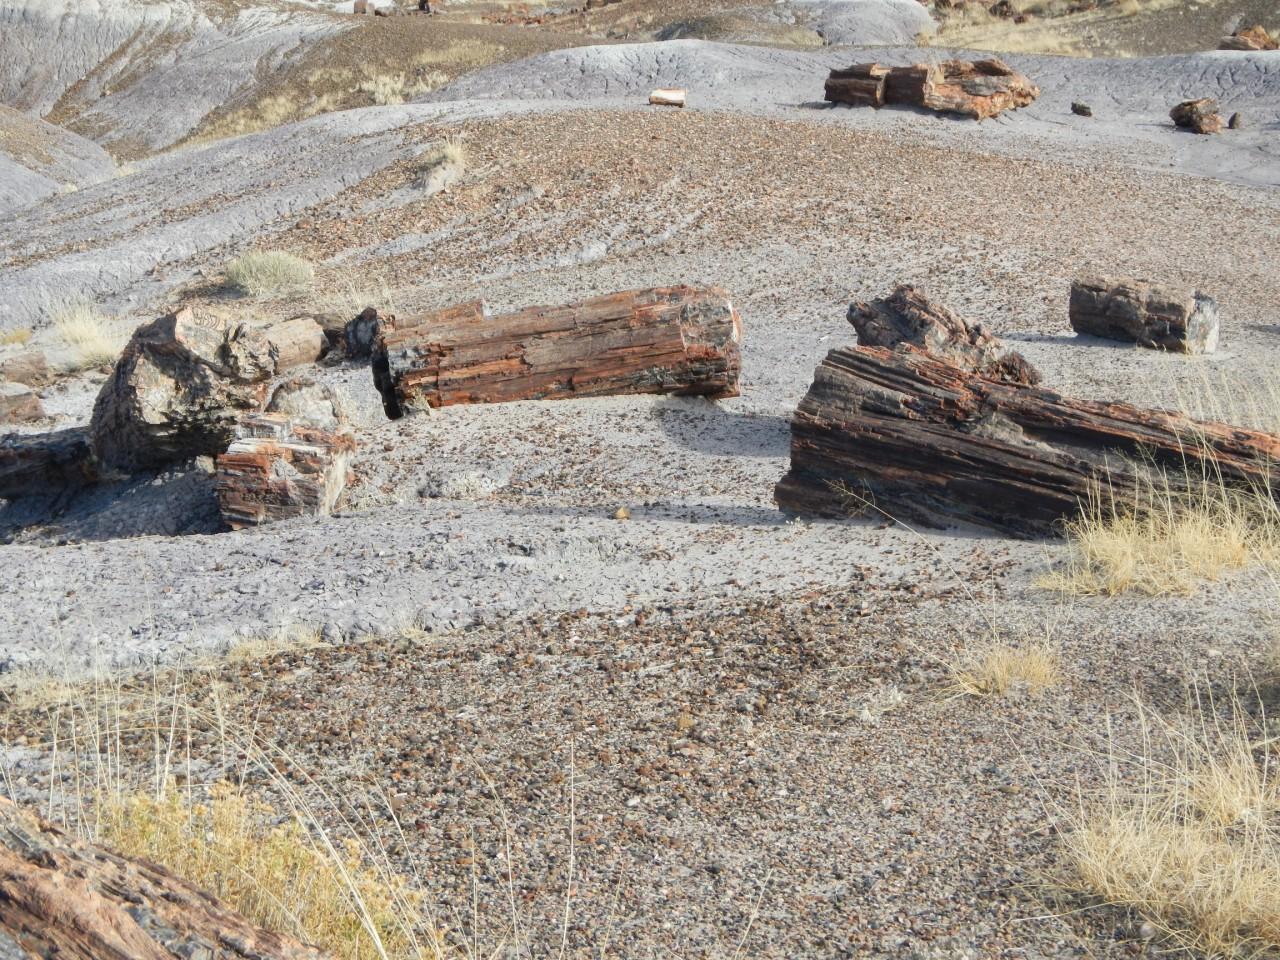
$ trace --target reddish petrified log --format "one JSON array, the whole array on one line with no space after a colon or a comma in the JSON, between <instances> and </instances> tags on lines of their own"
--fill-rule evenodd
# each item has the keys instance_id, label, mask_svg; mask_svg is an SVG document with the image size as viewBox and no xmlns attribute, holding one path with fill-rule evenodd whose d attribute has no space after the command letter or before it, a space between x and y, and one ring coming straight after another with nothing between
<instances>
[{"instance_id":1,"label":"reddish petrified log","mask_svg":"<svg viewBox=\"0 0 1280 960\"><path fill-rule=\"evenodd\" d=\"M1039 88L1026 77L997 58L975 61L951 60L935 65L917 64L912 66L887 68L875 63L855 65L844 70L832 70L826 85L826 100L868 106L895 105L915 106L939 112L955 113L981 120L1032 103L1039 95Z\"/></svg>"},{"instance_id":2,"label":"reddish petrified log","mask_svg":"<svg viewBox=\"0 0 1280 960\"><path fill-rule=\"evenodd\" d=\"M0 798L0 957L56 957L60 960L176 960L200 957L209 960L325 960L324 952L255 926L201 890L147 860L125 858L99 846L73 841L49 824L27 814L9 800Z\"/></svg>"},{"instance_id":3,"label":"reddish petrified log","mask_svg":"<svg viewBox=\"0 0 1280 960\"><path fill-rule=\"evenodd\" d=\"M817 368L815 380L792 420L791 469L774 491L779 507L794 514L843 516L868 505L898 519L939 526L956 521L970 522L1020 536L1052 534L1063 519L1076 515L1101 480L1119 503L1138 495L1142 467L1132 457L1172 471L1204 472L1232 483L1270 484L1275 489L1273 470L1280 461L1280 437L1118 403L1105 403L1066 398L1050 390L985 378L910 348L853 347L833 350Z\"/></svg>"},{"instance_id":4,"label":"reddish petrified log","mask_svg":"<svg viewBox=\"0 0 1280 960\"><path fill-rule=\"evenodd\" d=\"M1020 353L1005 351L1003 343L980 323L969 322L944 306L931 301L921 290L900 284L889 297L866 302L855 302L849 308L848 319L857 332L859 345L888 347L913 346L965 369L990 377L1028 384L1039 383L1039 372Z\"/></svg>"},{"instance_id":5,"label":"reddish petrified log","mask_svg":"<svg viewBox=\"0 0 1280 960\"><path fill-rule=\"evenodd\" d=\"M1072 282L1069 300L1069 317L1072 328L1079 333L1136 343L1149 348L1186 353L1212 353L1216 348L1219 337L1219 316L1216 302L1206 294L1154 284L1147 280L1086 277Z\"/></svg>"},{"instance_id":6,"label":"reddish petrified log","mask_svg":"<svg viewBox=\"0 0 1280 960\"><path fill-rule=\"evenodd\" d=\"M1190 130L1195 133L1205 135L1218 133L1223 129L1224 121L1218 111L1218 102L1211 98L1201 98L1180 103L1170 110L1170 117L1177 127Z\"/></svg>"},{"instance_id":7,"label":"reddish petrified log","mask_svg":"<svg viewBox=\"0 0 1280 960\"><path fill-rule=\"evenodd\" d=\"M233 530L299 516L327 516L335 508L348 482L350 457L356 446L350 435L302 425L281 414L261 414L244 417L237 429L237 437L216 462L215 488L222 517Z\"/></svg>"},{"instance_id":8,"label":"reddish petrified log","mask_svg":"<svg viewBox=\"0 0 1280 960\"><path fill-rule=\"evenodd\" d=\"M411 408L533 399L558 399L616 394L659 393L724 397L737 395L740 364L741 321L726 292L715 288L673 287L626 291L560 307L538 307L494 317L480 301L424 317L403 319L381 332L372 359L374 379L389 417L398 418Z\"/></svg>"}]
</instances>

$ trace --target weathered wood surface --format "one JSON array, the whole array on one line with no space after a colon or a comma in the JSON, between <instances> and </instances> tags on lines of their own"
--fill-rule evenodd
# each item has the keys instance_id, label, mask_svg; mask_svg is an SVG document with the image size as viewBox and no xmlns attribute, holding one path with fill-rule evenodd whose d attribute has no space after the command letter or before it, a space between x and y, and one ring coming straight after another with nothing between
<instances>
[{"instance_id":1,"label":"weathered wood surface","mask_svg":"<svg viewBox=\"0 0 1280 960\"><path fill-rule=\"evenodd\" d=\"M1218 133L1223 129L1224 121L1220 114L1217 101L1211 98L1202 98L1181 102L1170 110L1170 117L1176 126L1196 133L1205 135Z\"/></svg>"},{"instance_id":2,"label":"weathered wood surface","mask_svg":"<svg viewBox=\"0 0 1280 960\"><path fill-rule=\"evenodd\" d=\"M24 384L0 381L0 425L30 422L44 417L44 411L40 399L29 387Z\"/></svg>"},{"instance_id":3,"label":"weathered wood surface","mask_svg":"<svg viewBox=\"0 0 1280 960\"><path fill-rule=\"evenodd\" d=\"M19 383L29 386L41 386L53 380L44 352L37 349L28 349L21 352L0 358L0 380Z\"/></svg>"},{"instance_id":4,"label":"weathered wood surface","mask_svg":"<svg viewBox=\"0 0 1280 960\"><path fill-rule=\"evenodd\" d=\"M56 957L62 960L322 960L328 955L289 938L258 928L206 893L149 861L121 857L102 847L75 841L0 797L0 957Z\"/></svg>"},{"instance_id":5,"label":"weathered wood surface","mask_svg":"<svg viewBox=\"0 0 1280 960\"><path fill-rule=\"evenodd\" d=\"M1231 35L1220 39L1218 46L1218 50L1255 51L1273 51L1280 48L1280 44L1262 25L1255 25L1248 28L1238 30Z\"/></svg>"},{"instance_id":6,"label":"weathered wood surface","mask_svg":"<svg viewBox=\"0 0 1280 960\"><path fill-rule=\"evenodd\" d=\"M847 516L866 503L900 520L939 526L962 520L1023 537L1053 533L1063 519L1075 515L1103 480L1120 503L1138 493L1139 479L1131 457L1141 456L1172 471L1206 471L1230 483L1274 484L1273 468L1280 463L1280 437L1128 405L1069 399L1049 390L985 378L910 348L851 347L834 350L818 366L813 384L792 420L791 469L775 490L775 500L784 511L805 515Z\"/></svg>"},{"instance_id":7,"label":"weathered wood surface","mask_svg":"<svg viewBox=\"0 0 1280 960\"><path fill-rule=\"evenodd\" d=\"M299 516L328 516L336 507L346 486L355 443L350 435L300 424L281 414L262 414L245 417L237 428L237 437L216 461L215 489L223 521L234 530Z\"/></svg>"},{"instance_id":8,"label":"weathered wood surface","mask_svg":"<svg viewBox=\"0 0 1280 960\"><path fill-rule=\"evenodd\" d=\"M1220 325L1217 304L1212 298L1198 291L1187 292L1141 279L1124 279L1101 277L1083 277L1072 282L1069 300L1069 317L1072 328L1079 333L1135 343L1149 348L1193 354L1214 352L1218 344Z\"/></svg>"},{"instance_id":9,"label":"weathered wood surface","mask_svg":"<svg viewBox=\"0 0 1280 960\"><path fill-rule=\"evenodd\" d=\"M846 69L831 71L825 89L826 100L862 106L914 106L939 112L955 113L981 120L1032 103L1039 95L1039 88L1026 77L997 58L975 61L951 60L935 65L917 64L912 66L887 68L876 63L856 64Z\"/></svg>"},{"instance_id":10,"label":"weathered wood surface","mask_svg":"<svg viewBox=\"0 0 1280 960\"><path fill-rule=\"evenodd\" d=\"M400 320L394 329L383 329L375 348L372 363L375 382L389 417L397 418L414 408L533 399L558 399L619 394L659 393L724 397L737 395L740 366L741 319L725 291L714 288L673 287L626 291L560 307L538 307L495 317L478 301L423 318Z\"/></svg>"},{"instance_id":11,"label":"weathered wood surface","mask_svg":"<svg viewBox=\"0 0 1280 960\"><path fill-rule=\"evenodd\" d=\"M1039 372L1018 353L1005 350L1003 343L980 323L970 322L943 306L930 300L922 291L907 285L898 285L890 296L867 302L855 302L850 306L847 317L857 332L859 345L896 348L901 345L913 346L965 369L995 378L1030 384L1039 383Z\"/></svg>"},{"instance_id":12,"label":"weathered wood surface","mask_svg":"<svg viewBox=\"0 0 1280 960\"><path fill-rule=\"evenodd\" d=\"M648 103L652 105L676 107L681 108L685 107L687 98L687 91L679 88L659 88L651 92Z\"/></svg>"},{"instance_id":13,"label":"weathered wood surface","mask_svg":"<svg viewBox=\"0 0 1280 960\"><path fill-rule=\"evenodd\" d=\"M81 427L36 435L0 435L0 497L8 499L37 494L48 494L77 488L96 481L97 471L90 449L87 431Z\"/></svg>"},{"instance_id":14,"label":"weathered wood surface","mask_svg":"<svg viewBox=\"0 0 1280 960\"><path fill-rule=\"evenodd\" d=\"M233 437L236 423L241 414L261 409L268 379L287 369L319 358L328 346L322 328L310 317L301 317L266 326L230 323L219 317L185 308L137 329L96 399L91 426L92 445L101 463L111 469L126 472L157 467L202 455L216 455L224 450Z\"/></svg>"}]
</instances>

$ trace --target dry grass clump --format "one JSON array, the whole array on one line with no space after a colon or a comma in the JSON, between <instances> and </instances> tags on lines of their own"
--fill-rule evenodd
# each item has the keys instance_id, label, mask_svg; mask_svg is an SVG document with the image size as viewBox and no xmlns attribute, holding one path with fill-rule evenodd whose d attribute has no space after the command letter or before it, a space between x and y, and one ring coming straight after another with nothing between
<instances>
[{"instance_id":1,"label":"dry grass clump","mask_svg":"<svg viewBox=\"0 0 1280 960\"><path fill-rule=\"evenodd\" d=\"M103 313L94 305L86 301L76 301L66 305L54 314L53 323L59 337L70 350L68 369L73 371L103 366L114 362L123 346L123 338L114 327L115 321Z\"/></svg>"},{"instance_id":2,"label":"dry grass clump","mask_svg":"<svg viewBox=\"0 0 1280 960\"><path fill-rule=\"evenodd\" d=\"M255 296L283 295L298 292L309 287L314 279L314 268L308 261L283 251L253 251L233 260L226 268L226 277L229 286L244 295Z\"/></svg>"},{"instance_id":3,"label":"dry grass clump","mask_svg":"<svg viewBox=\"0 0 1280 960\"><path fill-rule=\"evenodd\" d=\"M492 64L500 58L507 48L502 45L471 38L454 41L442 49L424 49L413 58L413 64L417 66L443 68L454 71L468 70Z\"/></svg>"},{"instance_id":4,"label":"dry grass clump","mask_svg":"<svg viewBox=\"0 0 1280 960\"><path fill-rule=\"evenodd\" d=\"M1196 479L1189 489L1179 489L1165 476L1148 484L1138 503L1119 504L1103 493L1093 498L1078 518L1068 521L1065 530L1069 543L1069 557L1064 567L1041 578L1043 586L1076 595L1114 595L1132 590L1149 595L1191 594L1199 583L1254 564L1280 565L1280 507L1267 489L1232 489L1213 479Z\"/></svg>"},{"instance_id":5,"label":"dry grass clump","mask_svg":"<svg viewBox=\"0 0 1280 960\"><path fill-rule=\"evenodd\" d=\"M0 345L23 345L30 341L33 335L33 331L29 328L24 327L8 331L0 332Z\"/></svg>"},{"instance_id":6,"label":"dry grass clump","mask_svg":"<svg viewBox=\"0 0 1280 960\"><path fill-rule=\"evenodd\" d=\"M1213 956L1272 956L1280 947L1280 792L1273 767L1274 755L1254 741L1255 726L1238 705L1233 705L1226 720L1200 715L1177 725L1143 716L1143 748L1136 756L1108 756L1102 791L1095 797L1082 799L1063 840L1063 885L1102 904L1131 908L1178 946Z\"/></svg>"},{"instance_id":7,"label":"dry grass clump","mask_svg":"<svg viewBox=\"0 0 1280 960\"><path fill-rule=\"evenodd\" d=\"M1016 691L1037 694L1062 682L1061 659L1055 646L1045 640L1019 645L993 641L965 653L956 663L948 665L951 676L951 687L956 696L1003 696Z\"/></svg>"},{"instance_id":8,"label":"dry grass clump","mask_svg":"<svg viewBox=\"0 0 1280 960\"><path fill-rule=\"evenodd\" d=\"M380 75L363 80L355 88L356 92L367 95L375 105L392 105L402 103L411 98L437 89L448 82L448 76L440 71L418 71L408 74Z\"/></svg>"},{"instance_id":9,"label":"dry grass clump","mask_svg":"<svg viewBox=\"0 0 1280 960\"><path fill-rule=\"evenodd\" d=\"M439 189L456 179L465 171L468 159L468 154L464 143L458 137L449 137L444 140L442 144L422 154L415 162L413 168L417 185L422 188Z\"/></svg>"}]
</instances>

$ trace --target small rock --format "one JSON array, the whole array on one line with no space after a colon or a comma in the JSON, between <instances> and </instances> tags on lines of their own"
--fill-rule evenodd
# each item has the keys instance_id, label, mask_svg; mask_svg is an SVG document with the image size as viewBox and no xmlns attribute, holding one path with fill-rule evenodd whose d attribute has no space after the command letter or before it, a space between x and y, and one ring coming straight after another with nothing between
<instances>
[{"instance_id":1,"label":"small rock","mask_svg":"<svg viewBox=\"0 0 1280 960\"><path fill-rule=\"evenodd\" d=\"M1079 102L1073 102L1071 105L1071 112L1076 115L1084 117L1093 117L1092 109L1086 104Z\"/></svg>"},{"instance_id":2,"label":"small rock","mask_svg":"<svg viewBox=\"0 0 1280 960\"><path fill-rule=\"evenodd\" d=\"M1190 130L1198 134L1214 134L1220 132L1223 127L1223 121L1218 111L1218 102L1210 97L1181 102L1170 111L1170 116L1177 127Z\"/></svg>"},{"instance_id":3,"label":"small rock","mask_svg":"<svg viewBox=\"0 0 1280 960\"><path fill-rule=\"evenodd\" d=\"M629 520L631 517L631 512L628 507L622 506L617 509L613 515L614 519L619 520Z\"/></svg>"},{"instance_id":4,"label":"small rock","mask_svg":"<svg viewBox=\"0 0 1280 960\"><path fill-rule=\"evenodd\" d=\"M1228 128L1234 130L1242 129L1244 126L1243 118L1239 112L1235 112L1231 116L1228 122Z\"/></svg>"},{"instance_id":5,"label":"small rock","mask_svg":"<svg viewBox=\"0 0 1280 960\"><path fill-rule=\"evenodd\" d=\"M0 424L11 424L35 421L43 418L45 414L39 398L30 387L20 383L0 382Z\"/></svg>"}]
</instances>

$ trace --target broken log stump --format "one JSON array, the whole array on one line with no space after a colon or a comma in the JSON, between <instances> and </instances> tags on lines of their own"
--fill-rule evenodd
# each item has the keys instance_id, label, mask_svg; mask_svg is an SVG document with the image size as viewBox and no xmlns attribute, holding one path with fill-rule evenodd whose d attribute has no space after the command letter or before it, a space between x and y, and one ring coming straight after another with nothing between
<instances>
[{"instance_id":1,"label":"broken log stump","mask_svg":"<svg viewBox=\"0 0 1280 960\"><path fill-rule=\"evenodd\" d=\"M1181 102L1170 110L1170 117L1178 128L1187 129L1198 134L1206 135L1219 133L1225 124L1218 110L1218 102L1210 97Z\"/></svg>"},{"instance_id":2,"label":"broken log stump","mask_svg":"<svg viewBox=\"0 0 1280 960\"><path fill-rule=\"evenodd\" d=\"M50 433L29 435L11 434L0 437L0 498L11 499L30 495L55 493L78 488L96 481L98 472L91 453L87 430L81 428L73 428Z\"/></svg>"},{"instance_id":3,"label":"broken log stump","mask_svg":"<svg viewBox=\"0 0 1280 960\"><path fill-rule=\"evenodd\" d=\"M954 113L980 120L1028 105L1039 96L1039 88L1026 77L997 58L976 61L950 60L936 65L916 64L911 66L886 68L876 63L854 65L846 69L830 71L824 94L828 101L877 107L884 105L914 106L938 112Z\"/></svg>"},{"instance_id":4,"label":"broken log stump","mask_svg":"<svg viewBox=\"0 0 1280 960\"><path fill-rule=\"evenodd\" d=\"M800 515L847 516L869 506L894 518L934 526L963 521L1023 537L1052 534L1096 494L1100 482L1117 503L1136 502L1144 483L1136 457L1177 477L1179 472L1222 477L1224 482L1276 486L1273 471L1280 462L1280 437L1123 404L1077 400L1046 389L985 378L911 348L851 347L832 350L816 369L814 382L792 420L791 469L775 489L775 502L785 511Z\"/></svg>"},{"instance_id":5,"label":"broken log stump","mask_svg":"<svg viewBox=\"0 0 1280 960\"><path fill-rule=\"evenodd\" d=\"M281 935L259 928L200 889L147 860L122 857L101 846L75 841L5 798L0 798L0 957L57 957L61 960L278 960L324 960L326 953Z\"/></svg>"},{"instance_id":6,"label":"broken log stump","mask_svg":"<svg viewBox=\"0 0 1280 960\"><path fill-rule=\"evenodd\" d=\"M216 461L215 488L222 519L233 530L300 516L328 516L337 505L348 481L350 458L356 444L350 434L333 432L297 423L283 414L258 414L243 418L237 429L237 437Z\"/></svg>"},{"instance_id":7,"label":"broken log stump","mask_svg":"<svg viewBox=\"0 0 1280 960\"><path fill-rule=\"evenodd\" d=\"M995 378L1030 384L1039 383L1039 372L1017 352L1005 352L1002 342L979 323L971 323L911 286L899 285L889 297L851 304L847 316L857 333L859 345L895 348L901 345L911 345L965 369Z\"/></svg>"},{"instance_id":8,"label":"broken log stump","mask_svg":"<svg viewBox=\"0 0 1280 960\"><path fill-rule=\"evenodd\" d=\"M1212 298L1198 291L1188 293L1140 279L1123 279L1100 277L1084 277L1072 282L1069 301L1069 317L1072 328L1078 333L1136 343L1144 347L1191 354L1210 353L1216 349L1220 328L1217 304Z\"/></svg>"},{"instance_id":9,"label":"broken log stump","mask_svg":"<svg viewBox=\"0 0 1280 960\"><path fill-rule=\"evenodd\" d=\"M380 334L372 360L374 380L389 418L400 418L409 409L457 404L650 393L720 397L737 396L740 361L741 319L725 291L678 286L621 292L559 307L535 307L495 318L480 301L421 318L403 320Z\"/></svg>"}]
</instances>

